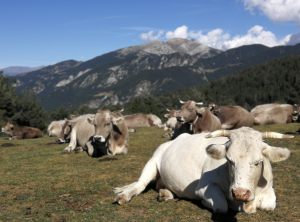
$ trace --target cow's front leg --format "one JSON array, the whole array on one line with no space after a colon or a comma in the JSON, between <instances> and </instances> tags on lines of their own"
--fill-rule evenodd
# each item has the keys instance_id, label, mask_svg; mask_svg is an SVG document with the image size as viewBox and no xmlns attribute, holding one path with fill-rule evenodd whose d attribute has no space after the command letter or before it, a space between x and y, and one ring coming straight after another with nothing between
<instances>
[{"instance_id":1,"label":"cow's front leg","mask_svg":"<svg viewBox=\"0 0 300 222\"><path fill-rule=\"evenodd\" d=\"M228 209L228 204L224 194L223 193L219 187L211 183L205 186L202 186L201 182L200 182L195 192L202 200L202 204L208 208L213 209L214 212L217 213L226 213Z\"/></svg>"},{"instance_id":2,"label":"cow's front leg","mask_svg":"<svg viewBox=\"0 0 300 222\"><path fill-rule=\"evenodd\" d=\"M276 198L275 193L273 188L272 188L260 194L256 195L256 199L257 199L256 203L256 207L262 210L274 210L276 206Z\"/></svg>"},{"instance_id":3,"label":"cow's front leg","mask_svg":"<svg viewBox=\"0 0 300 222\"><path fill-rule=\"evenodd\" d=\"M159 202L166 201L172 199L174 199L175 196L170 190L166 189L160 189L159 192L158 200Z\"/></svg>"},{"instance_id":4,"label":"cow's front leg","mask_svg":"<svg viewBox=\"0 0 300 222\"><path fill-rule=\"evenodd\" d=\"M115 192L120 192L117 190L123 191L123 192L117 195L114 199L114 201L119 203L121 205L126 203L130 201L132 197L136 196L143 192L146 187L149 183L150 182L160 177L159 176L159 175L155 160L154 161L153 156L147 163L143 170L138 182L136 182L126 186L118 188L115 188Z\"/></svg>"},{"instance_id":5,"label":"cow's front leg","mask_svg":"<svg viewBox=\"0 0 300 222\"><path fill-rule=\"evenodd\" d=\"M231 129L235 126L235 124L225 123L224 123L221 125L222 129L230 130Z\"/></svg>"},{"instance_id":6,"label":"cow's front leg","mask_svg":"<svg viewBox=\"0 0 300 222\"><path fill-rule=\"evenodd\" d=\"M71 133L70 142L68 146L68 147L65 148L62 152L63 154L72 152L76 147L77 143L76 133L74 129Z\"/></svg>"}]
</instances>

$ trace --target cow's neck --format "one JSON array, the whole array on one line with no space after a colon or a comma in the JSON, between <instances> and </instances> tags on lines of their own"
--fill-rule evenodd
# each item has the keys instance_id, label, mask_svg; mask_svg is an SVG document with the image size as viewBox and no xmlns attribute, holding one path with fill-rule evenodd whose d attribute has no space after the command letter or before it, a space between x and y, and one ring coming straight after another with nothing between
<instances>
[{"instance_id":1,"label":"cow's neck","mask_svg":"<svg viewBox=\"0 0 300 222\"><path fill-rule=\"evenodd\" d=\"M194 119L192 123L190 123L190 131L194 132L195 134L195 125L198 119L198 115L196 113L196 116L195 121Z\"/></svg>"}]
</instances>

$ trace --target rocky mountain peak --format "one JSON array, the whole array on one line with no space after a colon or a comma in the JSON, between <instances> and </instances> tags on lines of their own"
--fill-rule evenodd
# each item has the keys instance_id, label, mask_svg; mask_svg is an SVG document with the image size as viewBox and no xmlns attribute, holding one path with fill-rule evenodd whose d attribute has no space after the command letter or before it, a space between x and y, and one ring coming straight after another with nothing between
<instances>
[{"instance_id":1,"label":"rocky mountain peak","mask_svg":"<svg viewBox=\"0 0 300 222\"><path fill-rule=\"evenodd\" d=\"M174 38L165 42L156 40L137 46L130 47L121 49L118 51L120 56L125 56L132 53L136 53L140 55L142 55L146 53L149 53L159 55L166 55L174 53L183 53L191 55L199 54L201 56L210 57L209 55L211 52L213 56L222 52L221 50L214 49L210 47L200 43L198 41L194 40L185 39L179 38Z\"/></svg>"}]
</instances>

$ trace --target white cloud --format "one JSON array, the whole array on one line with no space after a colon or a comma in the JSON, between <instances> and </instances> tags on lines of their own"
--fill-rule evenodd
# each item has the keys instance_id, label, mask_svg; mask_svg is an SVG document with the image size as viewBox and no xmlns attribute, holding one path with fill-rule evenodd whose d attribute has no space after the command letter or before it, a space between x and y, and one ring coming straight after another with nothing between
<instances>
[{"instance_id":1,"label":"white cloud","mask_svg":"<svg viewBox=\"0 0 300 222\"><path fill-rule=\"evenodd\" d=\"M141 34L140 38L144 40L149 41L160 39L161 40L175 38L190 38L195 39L201 43L209 46L214 48L226 50L226 49L238 47L243 45L258 44L262 44L271 47L279 45L295 44L300 42L300 34L288 35L281 39L278 39L272 32L264 30L264 28L260 26L255 26L249 29L245 35L238 35L231 38L229 33L225 33L222 29L216 29L209 32L205 34L201 31L197 32L192 31L188 32L188 26L182 26L177 28L174 32L168 31L163 37L163 31L161 31L154 37L154 31L149 31L151 32Z\"/></svg>"},{"instance_id":2,"label":"white cloud","mask_svg":"<svg viewBox=\"0 0 300 222\"><path fill-rule=\"evenodd\" d=\"M179 27L173 32L170 31L166 33L166 37L167 39L176 38L187 38L188 36L187 32L188 28L189 27L182 25L184 26Z\"/></svg>"},{"instance_id":3,"label":"white cloud","mask_svg":"<svg viewBox=\"0 0 300 222\"><path fill-rule=\"evenodd\" d=\"M277 38L273 33L269 31L265 31L262 26L255 26L248 30L247 34L243 36L239 36L239 35L234 37L230 40L223 42L224 48L235 48L243 45L256 44L262 44L271 47L279 45L286 45L290 38L290 34L282 39L277 39Z\"/></svg>"},{"instance_id":4,"label":"white cloud","mask_svg":"<svg viewBox=\"0 0 300 222\"><path fill-rule=\"evenodd\" d=\"M300 1L298 0L241 0L243 1L246 8L248 10L253 14L254 14L254 9L256 8L262 13L268 17L271 20L275 22L284 22L293 21L297 22L297 24L300 28Z\"/></svg>"},{"instance_id":5,"label":"white cloud","mask_svg":"<svg viewBox=\"0 0 300 222\"><path fill-rule=\"evenodd\" d=\"M153 36L154 31L150 31L147 33L143 33L138 36L143 40L148 41L150 41L157 40L161 38L161 37L164 33L161 29L161 32L160 30L156 36Z\"/></svg>"}]
</instances>

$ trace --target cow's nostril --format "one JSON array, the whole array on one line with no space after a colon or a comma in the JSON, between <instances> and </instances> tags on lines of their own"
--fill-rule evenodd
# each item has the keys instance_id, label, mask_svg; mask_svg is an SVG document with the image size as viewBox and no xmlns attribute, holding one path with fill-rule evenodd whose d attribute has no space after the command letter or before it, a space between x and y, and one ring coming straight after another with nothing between
<instances>
[{"instance_id":1,"label":"cow's nostril","mask_svg":"<svg viewBox=\"0 0 300 222\"><path fill-rule=\"evenodd\" d=\"M248 200L251 194L251 191L247 189L244 189L240 188L235 190L231 189L232 197L233 199L237 201L241 201L244 202Z\"/></svg>"}]
</instances>

